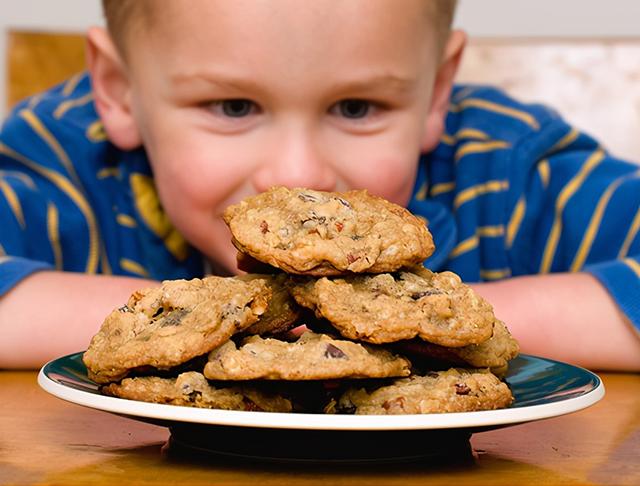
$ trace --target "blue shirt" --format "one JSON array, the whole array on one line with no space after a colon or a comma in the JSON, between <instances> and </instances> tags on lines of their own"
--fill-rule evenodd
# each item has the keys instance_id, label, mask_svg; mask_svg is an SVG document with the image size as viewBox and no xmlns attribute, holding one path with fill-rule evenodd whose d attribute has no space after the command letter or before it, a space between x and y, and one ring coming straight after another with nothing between
<instances>
[{"instance_id":1,"label":"blue shirt","mask_svg":"<svg viewBox=\"0 0 640 486\"><path fill-rule=\"evenodd\" d=\"M640 167L612 156L592 138L566 124L553 110L543 106L521 104L497 89L484 86L458 86L454 89L442 141L432 153L422 155L417 165L417 180L409 210L426 219L437 249L425 264L434 271L452 270L468 282L496 280L520 275L588 271L600 280L635 327L640 330ZM89 78L84 74L18 105L6 120L0 134L0 296L30 274L43 269L149 277L160 280L203 276L203 259L173 227L161 207L144 150L122 152L108 141L94 107Z\"/></svg>"}]
</instances>

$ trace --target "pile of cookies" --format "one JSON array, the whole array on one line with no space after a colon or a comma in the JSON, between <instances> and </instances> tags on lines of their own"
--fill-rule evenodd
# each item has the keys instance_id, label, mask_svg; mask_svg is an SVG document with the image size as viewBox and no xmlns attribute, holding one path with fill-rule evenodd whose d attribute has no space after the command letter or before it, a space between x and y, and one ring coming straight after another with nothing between
<instances>
[{"instance_id":1,"label":"pile of cookies","mask_svg":"<svg viewBox=\"0 0 640 486\"><path fill-rule=\"evenodd\" d=\"M122 398L177 405L234 410L366 414L404 414L473 411L508 407L514 399L503 377L510 360L519 354L518 344L505 325L495 317L491 306L451 272L430 272L421 263L435 251L432 238L423 221L397 205L363 191L336 193L276 187L227 208L224 217L238 251L239 266L250 272L243 276L166 281L159 287L134 292L127 304L109 314L82 357L90 378L100 385L103 393Z\"/></svg>"}]
</instances>

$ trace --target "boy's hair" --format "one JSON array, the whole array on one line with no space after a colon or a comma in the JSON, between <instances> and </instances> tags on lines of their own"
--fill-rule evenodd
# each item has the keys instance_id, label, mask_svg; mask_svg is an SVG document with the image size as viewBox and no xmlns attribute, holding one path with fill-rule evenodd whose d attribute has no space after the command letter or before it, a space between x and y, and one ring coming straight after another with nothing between
<instances>
[{"instance_id":1,"label":"boy's hair","mask_svg":"<svg viewBox=\"0 0 640 486\"><path fill-rule=\"evenodd\" d=\"M142 29L150 24L153 13L153 1L143 0L102 0L103 13L106 21L107 28L121 55L125 55L126 39L131 29ZM443 46L450 29L456 8L457 0L424 0L429 15L433 15L438 31L439 45Z\"/></svg>"}]
</instances>

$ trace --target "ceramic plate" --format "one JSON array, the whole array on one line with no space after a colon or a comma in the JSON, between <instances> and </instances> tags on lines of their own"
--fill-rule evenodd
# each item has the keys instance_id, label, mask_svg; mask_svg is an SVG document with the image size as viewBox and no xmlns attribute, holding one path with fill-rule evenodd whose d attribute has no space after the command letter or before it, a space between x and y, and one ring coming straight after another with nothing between
<instances>
[{"instance_id":1,"label":"ceramic plate","mask_svg":"<svg viewBox=\"0 0 640 486\"><path fill-rule=\"evenodd\" d=\"M251 461L335 465L349 464L373 466L382 463L429 461L437 463L445 459L473 457L470 439L473 433L568 414L592 405L604 396L604 388L598 376L582 368L534 356L522 355L511 361L507 379L515 398L514 404L506 409L476 412L386 416L374 415L333 415L298 413L279 413L215 410L139 402L100 395L96 385L89 380L81 358L81 352L51 361L41 369L38 380L41 387L55 396L76 404L168 427L171 436L163 450L191 459L195 456L205 455L207 459Z\"/></svg>"},{"instance_id":2,"label":"ceramic plate","mask_svg":"<svg viewBox=\"0 0 640 486\"><path fill-rule=\"evenodd\" d=\"M599 377L588 370L560 362L529 355L522 355L511 361L506 379L515 397L515 402L511 407L498 410L458 413L383 416L371 415L336 415L215 410L141 402L105 396L100 394L96 385L87 378L86 369L81 360L82 353L77 353L53 360L44 366L39 373L38 382L43 389L57 397L76 404L141 420L169 425L176 423L206 424L238 427L331 430L366 430L370 431L399 430L475 428L488 429L558 416L581 410L599 401L604 395L604 387Z\"/></svg>"}]
</instances>

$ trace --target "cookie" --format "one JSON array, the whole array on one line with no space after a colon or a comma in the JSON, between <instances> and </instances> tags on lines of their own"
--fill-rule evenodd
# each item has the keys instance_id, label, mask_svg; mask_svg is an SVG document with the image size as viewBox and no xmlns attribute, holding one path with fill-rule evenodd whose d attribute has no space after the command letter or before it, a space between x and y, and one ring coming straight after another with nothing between
<instances>
[{"instance_id":1,"label":"cookie","mask_svg":"<svg viewBox=\"0 0 640 486\"><path fill-rule=\"evenodd\" d=\"M258 336L245 338L238 349L231 340L210 353L204 372L207 378L217 380L244 380L257 379L280 380L315 380L341 378L363 378L408 376L410 372L410 362L404 358L397 356L386 350L349 341L334 339L329 336L306 331L293 343L270 338L264 339Z\"/></svg>"},{"instance_id":2,"label":"cookie","mask_svg":"<svg viewBox=\"0 0 640 486\"><path fill-rule=\"evenodd\" d=\"M249 387L242 387L216 388L208 383L204 376L197 372L187 372L181 374L176 378L144 377L124 378L121 383L112 383L101 388L101 392L111 396L133 400L164 404L216 409L275 412L290 412L292 408L291 402L285 398L274 395L269 395Z\"/></svg>"},{"instance_id":3,"label":"cookie","mask_svg":"<svg viewBox=\"0 0 640 486\"><path fill-rule=\"evenodd\" d=\"M515 358L519 352L519 345L517 341L511 334L503 322L497 319L494 323L492 337L483 343L469 345L461 347L446 347L433 344L420 340L414 340L404 343L398 343L397 349L400 353L405 352L428 358L451 363L455 365L469 366L479 368L490 368L494 374L503 373L503 368L507 366L509 361Z\"/></svg>"},{"instance_id":4,"label":"cookie","mask_svg":"<svg viewBox=\"0 0 640 486\"><path fill-rule=\"evenodd\" d=\"M209 277L203 279L164 281L160 287L144 289L133 293L127 304L108 315L97 334L93 337L83 357L90 378L98 383L117 381L127 375L130 370L141 367L168 369L210 351L229 339L231 335L246 328L257 321L266 310L271 291L264 280L243 281L235 278Z\"/></svg>"},{"instance_id":5,"label":"cookie","mask_svg":"<svg viewBox=\"0 0 640 486\"><path fill-rule=\"evenodd\" d=\"M292 287L290 291L298 303L313 310L318 317L326 319L346 338L380 344L416 338L443 346L459 347L486 342L492 335L494 316L492 307L468 286L462 283L459 277L451 272L434 273L424 268L416 268L409 271L372 275L355 275L333 278L308 279Z\"/></svg>"},{"instance_id":6,"label":"cookie","mask_svg":"<svg viewBox=\"0 0 640 486\"><path fill-rule=\"evenodd\" d=\"M350 388L337 400L327 405L326 413L347 413L381 415L465 412L505 408L513 402L513 396L508 386L488 371L470 370L453 368L446 371L430 372L423 376L415 375L405 378L395 380L392 384L381 387L369 392L362 388Z\"/></svg>"},{"instance_id":7,"label":"cookie","mask_svg":"<svg viewBox=\"0 0 640 486\"><path fill-rule=\"evenodd\" d=\"M274 187L268 191L248 198L226 209L223 216L231 231L233 243L240 252L289 273L319 276L339 275L348 272L388 272L423 261L434 252L433 239L424 222L402 207L370 194L364 190L356 190L340 193L317 191L299 188Z\"/></svg>"},{"instance_id":8,"label":"cookie","mask_svg":"<svg viewBox=\"0 0 640 486\"><path fill-rule=\"evenodd\" d=\"M274 275L258 274L248 274L236 277L244 281L249 281L257 279L263 279L271 291L272 295L266 312L260 316L259 320L243 331L243 334L269 336L285 332L295 326L302 310L291 296L288 290L289 284L289 275L282 273Z\"/></svg>"}]
</instances>

